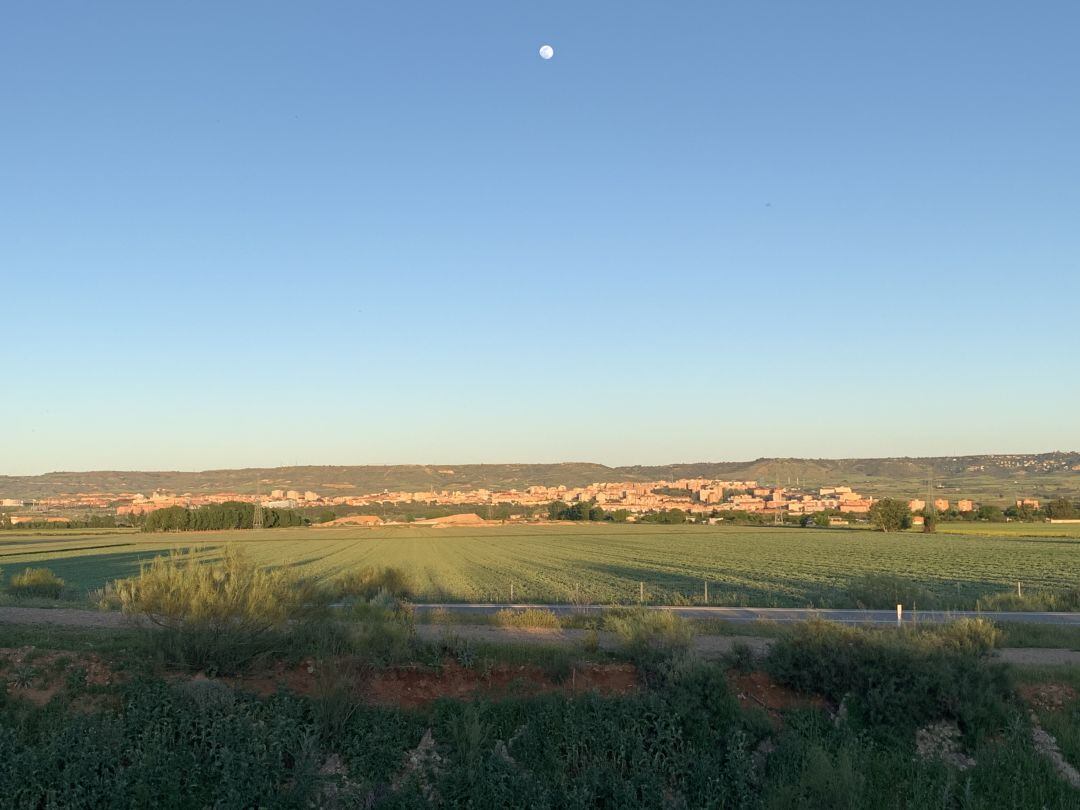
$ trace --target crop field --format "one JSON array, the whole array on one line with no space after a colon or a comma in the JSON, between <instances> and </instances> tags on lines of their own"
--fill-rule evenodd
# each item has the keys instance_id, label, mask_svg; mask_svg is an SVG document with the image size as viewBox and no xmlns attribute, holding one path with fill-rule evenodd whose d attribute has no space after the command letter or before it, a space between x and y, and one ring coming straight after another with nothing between
<instances>
[{"instance_id":1,"label":"crop field","mask_svg":"<svg viewBox=\"0 0 1080 810\"><path fill-rule=\"evenodd\" d=\"M950 522L937 524L938 533L978 536L1005 537L1049 537L1070 538L1080 540L1080 523L1049 523L1045 522L1033 523L1014 522L1002 523L972 522Z\"/></svg>"},{"instance_id":2,"label":"crop field","mask_svg":"<svg viewBox=\"0 0 1080 810\"><path fill-rule=\"evenodd\" d=\"M0 536L0 565L6 577L28 567L48 566L77 590L97 589L107 581L137 573L141 562L176 548L199 547L206 558L216 557L226 543L234 543L265 565L294 565L328 580L359 567L399 567L410 578L416 600L509 602L513 584L515 601L636 603L643 587L646 601L667 604L704 603L706 580L710 604L740 606L846 606L846 588L867 576L888 575L915 581L946 608L970 608L977 597L1014 588L1019 580L1028 588L1073 588L1080 579L1080 532L1063 537L1011 535L882 533L868 531L730 527L609 525L547 525L444 529L409 527L274 530L157 535L132 532L6 532ZM1075 525L1047 527L1075 531Z\"/></svg>"}]
</instances>

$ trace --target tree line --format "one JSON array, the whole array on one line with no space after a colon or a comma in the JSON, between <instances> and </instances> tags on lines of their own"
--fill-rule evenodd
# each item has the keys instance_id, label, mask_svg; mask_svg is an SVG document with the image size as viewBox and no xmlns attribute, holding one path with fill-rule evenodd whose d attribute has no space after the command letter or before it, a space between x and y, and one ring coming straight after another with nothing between
<instances>
[{"instance_id":1,"label":"tree line","mask_svg":"<svg viewBox=\"0 0 1080 810\"><path fill-rule=\"evenodd\" d=\"M163 508L148 513L142 521L141 529L145 532L180 531L203 531L253 528L255 504L231 501L218 504L212 504L191 509L179 506ZM262 508L264 528L291 527L306 525L308 521L296 511L288 509Z\"/></svg>"}]
</instances>

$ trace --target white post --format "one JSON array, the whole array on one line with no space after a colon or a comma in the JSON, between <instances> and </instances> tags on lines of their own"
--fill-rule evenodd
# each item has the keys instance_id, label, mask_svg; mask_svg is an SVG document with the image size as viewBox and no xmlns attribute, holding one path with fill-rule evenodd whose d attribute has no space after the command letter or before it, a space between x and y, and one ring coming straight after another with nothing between
<instances>
[{"instance_id":1,"label":"white post","mask_svg":"<svg viewBox=\"0 0 1080 810\"><path fill-rule=\"evenodd\" d=\"M902 604L897 604L896 609L897 619L897 623L898 627L902 625L902 618L903 608Z\"/></svg>"},{"instance_id":2,"label":"white post","mask_svg":"<svg viewBox=\"0 0 1080 810\"><path fill-rule=\"evenodd\" d=\"M704 592L705 602L707 605L709 601L708 588L708 582L707 577L704 581Z\"/></svg>"},{"instance_id":3,"label":"white post","mask_svg":"<svg viewBox=\"0 0 1080 810\"><path fill-rule=\"evenodd\" d=\"M514 584L512 581L510 584L510 600L512 604L514 601Z\"/></svg>"},{"instance_id":4,"label":"white post","mask_svg":"<svg viewBox=\"0 0 1080 810\"><path fill-rule=\"evenodd\" d=\"M639 581L639 601L642 605L644 602L644 583Z\"/></svg>"},{"instance_id":5,"label":"white post","mask_svg":"<svg viewBox=\"0 0 1080 810\"><path fill-rule=\"evenodd\" d=\"M1019 581L1018 580L1017 587L1018 598L1022 598L1021 582Z\"/></svg>"}]
</instances>

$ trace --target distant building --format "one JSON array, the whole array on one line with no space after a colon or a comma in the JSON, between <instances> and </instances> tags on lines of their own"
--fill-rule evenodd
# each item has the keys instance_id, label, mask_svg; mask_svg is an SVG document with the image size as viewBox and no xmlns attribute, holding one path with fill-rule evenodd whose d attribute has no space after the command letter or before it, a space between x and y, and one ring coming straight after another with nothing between
<instances>
[{"instance_id":1,"label":"distant building","mask_svg":"<svg viewBox=\"0 0 1080 810\"><path fill-rule=\"evenodd\" d=\"M934 500L934 509L940 512L944 512L949 510L950 502L946 499L939 498Z\"/></svg>"},{"instance_id":2,"label":"distant building","mask_svg":"<svg viewBox=\"0 0 1080 810\"><path fill-rule=\"evenodd\" d=\"M908 506L911 512L920 512L924 510L926 506L926 502L921 499L913 499L908 502Z\"/></svg>"},{"instance_id":3,"label":"distant building","mask_svg":"<svg viewBox=\"0 0 1080 810\"><path fill-rule=\"evenodd\" d=\"M962 513L975 511L975 504L973 500L969 499L959 499L957 502L957 510Z\"/></svg>"},{"instance_id":4,"label":"distant building","mask_svg":"<svg viewBox=\"0 0 1080 810\"><path fill-rule=\"evenodd\" d=\"M1037 510L1040 508L1040 503L1039 499L1029 498L1016 499L1016 506L1019 508L1028 507Z\"/></svg>"}]
</instances>

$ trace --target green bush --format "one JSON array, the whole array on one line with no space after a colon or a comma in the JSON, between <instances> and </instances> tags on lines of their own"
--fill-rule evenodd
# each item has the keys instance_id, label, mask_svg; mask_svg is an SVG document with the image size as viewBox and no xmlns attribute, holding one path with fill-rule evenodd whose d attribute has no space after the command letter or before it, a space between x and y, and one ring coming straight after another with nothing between
<instances>
[{"instance_id":1,"label":"green bush","mask_svg":"<svg viewBox=\"0 0 1080 810\"><path fill-rule=\"evenodd\" d=\"M939 719L955 720L968 735L977 730L999 729L1004 723L1012 696L1002 667L985 660L984 654L996 638L996 629L984 622L968 622L955 627L905 633L869 630L816 620L800 624L774 644L765 659L765 668L777 681L801 691L822 694L838 704L846 700L852 716L869 727L894 727L907 730Z\"/></svg>"},{"instance_id":2,"label":"green bush","mask_svg":"<svg viewBox=\"0 0 1080 810\"><path fill-rule=\"evenodd\" d=\"M561 622L558 616L550 610L535 608L521 610L507 609L499 610L495 615L496 624L503 627L516 628L561 628Z\"/></svg>"},{"instance_id":3,"label":"green bush","mask_svg":"<svg viewBox=\"0 0 1080 810\"><path fill-rule=\"evenodd\" d=\"M12 576L7 587L7 593L17 597L35 597L53 599L59 599L65 586L65 581L57 576L48 568L27 568L20 574Z\"/></svg>"},{"instance_id":4,"label":"green bush","mask_svg":"<svg viewBox=\"0 0 1080 810\"><path fill-rule=\"evenodd\" d=\"M202 562L195 550L157 558L143 567L138 577L115 582L116 592L125 613L141 616L159 630L150 634L153 643L169 661L196 668L225 672L237 670L260 655L290 651L288 636L303 624L326 618L330 594L288 569L268 570L258 567L233 548L228 546L219 562Z\"/></svg>"}]
</instances>

